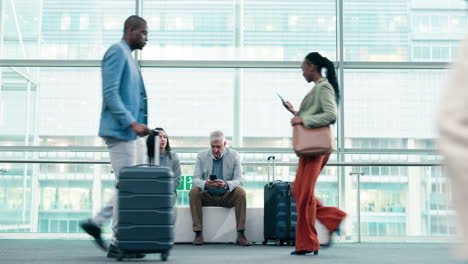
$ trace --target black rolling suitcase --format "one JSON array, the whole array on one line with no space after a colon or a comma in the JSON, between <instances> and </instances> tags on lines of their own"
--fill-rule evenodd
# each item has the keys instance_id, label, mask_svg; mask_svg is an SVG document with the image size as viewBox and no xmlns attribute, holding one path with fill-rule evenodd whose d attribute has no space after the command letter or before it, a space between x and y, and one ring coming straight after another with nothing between
<instances>
[{"instance_id":1,"label":"black rolling suitcase","mask_svg":"<svg viewBox=\"0 0 468 264\"><path fill-rule=\"evenodd\" d=\"M294 244L295 242L296 224L297 218L295 201L291 191L291 183L284 181L275 181L274 176L275 156L270 156L268 159L268 182L264 187L264 240L261 244L266 245L269 240L274 240L276 244L280 246L286 243ZM272 180L270 183L270 168L272 168Z\"/></svg>"},{"instance_id":2,"label":"black rolling suitcase","mask_svg":"<svg viewBox=\"0 0 468 264\"><path fill-rule=\"evenodd\" d=\"M118 187L119 220L116 237L118 242L118 246L122 253L122 257L117 259L120 261L124 258L126 254L153 253L161 253L161 260L166 262L170 250L173 246L174 242L174 201L175 197L174 188L174 179L172 169L165 167L159 167L159 135L158 131L153 131L155 138L155 154L154 159L158 165L143 165L123 168L120 172Z\"/></svg>"}]
</instances>

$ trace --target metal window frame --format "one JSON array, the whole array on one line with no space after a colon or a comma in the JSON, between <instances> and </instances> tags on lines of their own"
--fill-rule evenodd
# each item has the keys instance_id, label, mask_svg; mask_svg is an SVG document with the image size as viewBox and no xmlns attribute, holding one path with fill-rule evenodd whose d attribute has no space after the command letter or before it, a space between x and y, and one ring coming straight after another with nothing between
<instances>
[{"instance_id":1,"label":"metal window frame","mask_svg":"<svg viewBox=\"0 0 468 264\"><path fill-rule=\"evenodd\" d=\"M438 162L335 162L331 161L327 162L327 166L334 167L332 166L345 167L359 167L368 166L372 167L376 166L389 167L442 167L444 163ZM101 161L93 160L76 160L54 159L0 159L0 165L5 163L10 164L72 164L76 165L91 164L99 165L106 164L110 165L110 161L105 160ZM245 161L241 163L246 166L267 166L266 162L252 161ZM296 166L299 164L296 162L275 162L275 166ZM180 165L194 165L197 163L194 161L182 161Z\"/></svg>"},{"instance_id":2,"label":"metal window frame","mask_svg":"<svg viewBox=\"0 0 468 264\"><path fill-rule=\"evenodd\" d=\"M0 152L108 152L107 148L103 146L102 147L98 146L0 146ZM344 148L341 152L344 154L380 154L384 155L387 154L410 155L440 155L436 149L375 149L353 148ZM261 153L294 154L291 148L258 148L240 147L235 149L241 153ZM182 153L196 153L207 148L205 147L173 147L174 151Z\"/></svg>"},{"instance_id":3,"label":"metal window frame","mask_svg":"<svg viewBox=\"0 0 468 264\"><path fill-rule=\"evenodd\" d=\"M342 94L339 111L340 119L337 124L339 136L338 147L338 154L350 153L352 150L344 148L344 138L345 134L344 121L344 105L345 91L344 70L446 70L450 62L375 62L345 61L344 54L344 0L335 0L336 18L336 47L337 61L334 63L338 73ZM217 61L213 60L142 60L137 53L135 58L142 68L206 68L217 69L221 68L242 69L299 69L301 61L227 61L221 60ZM101 66L102 60L51 60L29 59L0 59L0 67L9 67L13 69L18 68L25 67L71 67L82 68L86 67L97 68ZM145 0L135 0L135 14L142 16ZM241 131L235 128L233 137L236 142L240 142ZM413 150L403 149L392 149L390 153L411 153ZM38 86L38 85L29 75L22 72L23 76ZM239 29L242 19L239 19L234 22ZM241 111L241 105L236 105L234 111ZM236 0L234 3L242 4L243 0ZM431 150L424 150L427 152L434 152ZM15 70L20 73L20 69ZM388 150L382 150L387 153Z\"/></svg>"},{"instance_id":4,"label":"metal window frame","mask_svg":"<svg viewBox=\"0 0 468 264\"><path fill-rule=\"evenodd\" d=\"M142 68L242 68L247 69L251 68L266 69L299 69L302 61L229 61L221 60L217 61L213 60L139 60L138 62ZM428 70L446 70L449 66L451 62L373 62L345 61L342 60L334 62L337 70L342 69L382 70L389 69ZM74 67L78 68L87 67L92 67L96 68L101 67L102 60L52 60L30 59L0 59L0 67Z\"/></svg>"},{"instance_id":5,"label":"metal window frame","mask_svg":"<svg viewBox=\"0 0 468 264\"><path fill-rule=\"evenodd\" d=\"M344 13L344 0L335 0L337 21L336 46L337 61L335 62L342 91L342 96L339 111L338 130L339 136L337 158L338 162L329 162L328 166L339 166L343 177L339 182L344 183L345 179L344 166L352 166L442 166L437 162L369 162L345 162L345 155L354 154L389 154L412 155L438 155L435 149L359 149L345 148L344 141L345 132L344 121L344 108L345 89L346 84L344 80L345 70L446 70L449 64L448 62L377 62L355 61L345 61L344 54L344 27L343 23ZM141 60L141 53L135 52L135 59L142 68L205 68L218 69L222 68L241 69L299 69L301 61L219 61L197 60L190 61L186 60ZM29 76L29 67L42 67L99 68L102 60L48 60L26 59L0 59L0 67L10 67L39 88L38 83ZM67 163L74 164L108 164L108 161L47 160L39 159L37 155L39 151L106 152L106 147L83 147L75 146L65 147L43 146L20 146L14 147L0 146L0 152L15 151L23 151L34 152L32 158L21 160L0 160L0 163L22 163L47 164ZM293 154L290 148L274 148L250 149L236 146L237 151L244 152L282 153ZM135 0L135 14L142 15L145 0ZM242 142L242 129L234 129L234 137L236 142ZM181 152L197 152L202 148L175 148ZM344 186L339 186L340 204L344 198ZM296 166L296 162L279 162L278 165L289 166ZM237 115L243 110L240 103L233 109ZM246 162L245 165L264 165L264 162ZM2 47L3 33L0 25L0 45ZM4 10L4 1L0 1L0 10ZM241 23L236 20L235 27L240 28ZM244 0L233 0L233 2L242 3ZM16 27L20 29L16 18L15 18ZM19 41L22 46L21 31ZM192 164L193 160L182 164ZM37 101L35 107L37 112ZM239 118L237 124L241 123ZM359 230L359 240L361 235ZM26 68L21 70L17 68ZM34 134L36 137L36 129Z\"/></svg>"}]
</instances>

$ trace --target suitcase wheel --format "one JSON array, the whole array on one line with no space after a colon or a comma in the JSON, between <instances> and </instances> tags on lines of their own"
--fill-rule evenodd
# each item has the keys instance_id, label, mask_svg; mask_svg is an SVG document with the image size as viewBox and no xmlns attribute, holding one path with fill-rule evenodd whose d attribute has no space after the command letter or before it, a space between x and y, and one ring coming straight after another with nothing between
<instances>
[{"instance_id":1,"label":"suitcase wheel","mask_svg":"<svg viewBox=\"0 0 468 264\"><path fill-rule=\"evenodd\" d=\"M267 245L268 241L269 240L264 240L263 242L262 240L262 245L265 245L263 246Z\"/></svg>"},{"instance_id":2,"label":"suitcase wheel","mask_svg":"<svg viewBox=\"0 0 468 264\"><path fill-rule=\"evenodd\" d=\"M167 261L169 254L169 250L167 250L161 253L161 260L163 261Z\"/></svg>"}]
</instances>

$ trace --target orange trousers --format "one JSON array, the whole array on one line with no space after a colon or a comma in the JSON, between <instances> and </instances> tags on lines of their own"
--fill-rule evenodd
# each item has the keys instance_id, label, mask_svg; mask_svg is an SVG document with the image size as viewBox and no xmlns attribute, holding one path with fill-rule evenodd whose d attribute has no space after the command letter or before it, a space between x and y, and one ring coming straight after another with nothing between
<instances>
[{"instance_id":1,"label":"orange trousers","mask_svg":"<svg viewBox=\"0 0 468 264\"><path fill-rule=\"evenodd\" d=\"M316 218L325 226L330 233L336 230L339 226L342 220L346 217L346 213L335 207L326 207L319 201L315 197L314 193L317 180L323 168L331 155L322 155L315 157L299 157L299 164L293 186L293 195L296 201L297 218L296 237L296 243L295 245L296 251L306 250L307 251L315 251L320 249L320 244L318 240L317 232L315 225Z\"/></svg>"}]
</instances>

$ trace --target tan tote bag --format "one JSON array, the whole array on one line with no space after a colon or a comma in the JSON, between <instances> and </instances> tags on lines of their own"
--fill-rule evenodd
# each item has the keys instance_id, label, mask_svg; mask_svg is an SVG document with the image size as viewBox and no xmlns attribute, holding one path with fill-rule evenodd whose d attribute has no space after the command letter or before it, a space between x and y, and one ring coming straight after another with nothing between
<instances>
[{"instance_id":1,"label":"tan tote bag","mask_svg":"<svg viewBox=\"0 0 468 264\"><path fill-rule=\"evenodd\" d=\"M302 125L293 125L293 148L298 157L312 157L322 155L330 154L332 151L332 142L331 131L330 126L321 127L319 128L306 128Z\"/></svg>"}]
</instances>

